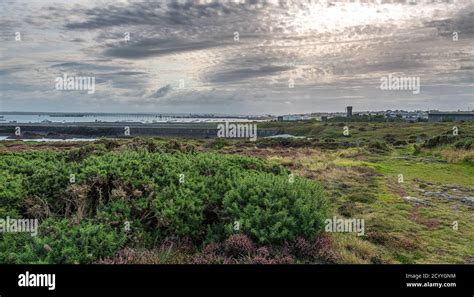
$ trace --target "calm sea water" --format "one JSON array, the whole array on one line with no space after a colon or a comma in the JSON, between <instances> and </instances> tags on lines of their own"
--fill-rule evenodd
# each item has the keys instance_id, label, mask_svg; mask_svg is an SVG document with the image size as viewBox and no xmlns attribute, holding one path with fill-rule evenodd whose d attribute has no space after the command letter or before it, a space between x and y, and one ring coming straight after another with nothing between
<instances>
[{"instance_id":1,"label":"calm sea water","mask_svg":"<svg viewBox=\"0 0 474 297\"><path fill-rule=\"evenodd\" d=\"M30 139L15 139L9 138L6 136L0 136L0 141L17 141L19 140L23 141L40 142L83 142L81 141L87 142L94 141L97 139L95 138L79 138L59 139L48 138Z\"/></svg>"},{"instance_id":2,"label":"calm sea water","mask_svg":"<svg viewBox=\"0 0 474 297\"><path fill-rule=\"evenodd\" d=\"M250 120L243 118L207 118L203 117L195 118L191 117L187 118L168 116L140 115L115 116L111 115L97 116L75 116L59 117L42 114L14 115L10 114L0 114L0 123L7 123L11 122L22 123L30 123L53 122L60 123L83 122L130 122L153 123L179 122L188 123L196 122L197 123L202 122L207 123L228 121L231 122L246 122Z\"/></svg>"}]
</instances>

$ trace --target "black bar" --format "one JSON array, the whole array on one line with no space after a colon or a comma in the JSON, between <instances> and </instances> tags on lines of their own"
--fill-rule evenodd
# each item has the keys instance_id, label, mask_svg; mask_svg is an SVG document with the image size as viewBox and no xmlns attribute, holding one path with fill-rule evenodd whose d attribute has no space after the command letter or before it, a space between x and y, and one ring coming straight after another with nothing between
<instances>
[{"instance_id":1,"label":"black bar","mask_svg":"<svg viewBox=\"0 0 474 297\"><path fill-rule=\"evenodd\" d=\"M231 288L239 287L252 288L331 288L336 289L365 288L370 289L379 288L390 289L423 290L423 288L407 288L407 283L455 283L455 287L436 288L447 293L455 289L468 289L473 297L474 289L474 265L468 265L0 265L0 296L6 296L1 293L10 289L21 292L30 290L48 292L46 287L27 288L18 286L19 275L27 271L31 274L55 274L55 292L66 291L74 288L91 289L135 289L158 288ZM407 274L414 275L429 276L429 278L407 279Z\"/></svg>"}]
</instances>

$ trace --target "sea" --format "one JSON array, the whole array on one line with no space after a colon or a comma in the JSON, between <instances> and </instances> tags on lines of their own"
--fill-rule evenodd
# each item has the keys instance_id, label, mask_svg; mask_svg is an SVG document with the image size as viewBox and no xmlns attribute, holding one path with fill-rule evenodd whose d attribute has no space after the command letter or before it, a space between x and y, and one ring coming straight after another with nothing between
<instances>
[{"instance_id":1,"label":"sea","mask_svg":"<svg viewBox=\"0 0 474 297\"><path fill-rule=\"evenodd\" d=\"M19 124L50 123L141 123L145 124L162 123L208 123L239 122L264 121L260 118L240 116L213 116L170 114L163 115L157 114L91 114L69 113L28 113L0 112L0 124L18 123ZM45 142L68 141L93 141L97 139L93 138L70 138L66 139L44 138L36 139L18 139L25 141ZM0 141L5 141L16 140L6 136L0 136Z\"/></svg>"},{"instance_id":2,"label":"sea","mask_svg":"<svg viewBox=\"0 0 474 297\"><path fill-rule=\"evenodd\" d=\"M227 121L230 122L243 122L254 121L257 119L250 119L246 117L239 117L225 116L213 117L185 115L159 115L137 114L58 114L45 114L47 113L29 114L1 113L0 111L0 123L83 123L92 122L117 123L138 122L147 124L156 123L215 123Z\"/></svg>"}]
</instances>

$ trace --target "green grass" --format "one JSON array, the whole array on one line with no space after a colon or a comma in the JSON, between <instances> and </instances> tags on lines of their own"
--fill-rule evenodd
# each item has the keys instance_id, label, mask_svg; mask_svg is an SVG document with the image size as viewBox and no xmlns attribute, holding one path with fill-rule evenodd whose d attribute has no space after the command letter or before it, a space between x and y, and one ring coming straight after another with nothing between
<instances>
[{"instance_id":1,"label":"green grass","mask_svg":"<svg viewBox=\"0 0 474 297\"><path fill-rule=\"evenodd\" d=\"M417 155L413 155L413 145L408 145L394 150L388 154L370 153L361 148L329 150L297 157L292 156L291 164L297 164L295 172L311 176L308 171L322 181L333 205L332 211L336 215L365 219L368 236L358 237L351 234L338 234L333 236L337 263L378 263L376 262L413 264L420 263L465 263L472 260L474 253L474 222L473 209L464 205L454 209L455 202L447 202L435 198L429 200L431 206L419 207L403 200L403 191L410 196L420 197L417 188L420 183L427 183L436 186L450 185L469 187L474 186L474 165L465 163L440 163L442 157L431 150L426 150ZM358 176L358 168L366 168L375 172L376 176ZM404 184L397 184L398 173L404 175ZM400 193L391 192L389 184L400 188ZM454 231L452 225L455 220L459 223L459 229ZM284 164L290 159L279 156L280 163ZM359 255L362 246L367 255ZM348 244L352 241L357 248ZM296 150L293 155L299 155Z\"/></svg>"},{"instance_id":2,"label":"green grass","mask_svg":"<svg viewBox=\"0 0 474 297\"><path fill-rule=\"evenodd\" d=\"M388 159L381 162L375 163L365 163L365 165L375 169L379 172L388 176L398 176L398 174L403 174L405 182L415 179L420 179L431 183L454 184L469 186L474 186L474 166L467 164L432 163L417 162L401 160Z\"/></svg>"}]
</instances>

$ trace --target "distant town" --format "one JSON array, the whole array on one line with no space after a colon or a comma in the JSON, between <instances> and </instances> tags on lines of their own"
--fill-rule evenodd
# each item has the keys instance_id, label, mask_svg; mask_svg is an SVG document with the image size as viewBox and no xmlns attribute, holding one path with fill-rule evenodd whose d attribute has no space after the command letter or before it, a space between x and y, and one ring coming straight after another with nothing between
<instances>
[{"instance_id":1,"label":"distant town","mask_svg":"<svg viewBox=\"0 0 474 297\"><path fill-rule=\"evenodd\" d=\"M292 114L279 116L275 119L278 121L293 121L312 120L323 121L342 118L359 118L362 120L374 120L378 119L385 120L425 121L435 122L444 121L474 121L474 111L440 111L436 110L424 111L418 110L414 111L396 110L374 111L363 111L353 112L353 106L347 106L345 112L320 113L302 114Z\"/></svg>"}]
</instances>

